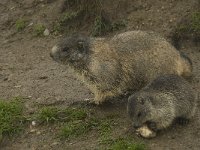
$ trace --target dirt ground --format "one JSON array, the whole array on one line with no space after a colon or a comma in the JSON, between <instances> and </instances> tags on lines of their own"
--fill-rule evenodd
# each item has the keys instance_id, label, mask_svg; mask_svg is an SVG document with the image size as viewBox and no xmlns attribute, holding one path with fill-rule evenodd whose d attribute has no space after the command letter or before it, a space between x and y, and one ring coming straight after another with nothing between
<instances>
[{"instance_id":1,"label":"dirt ground","mask_svg":"<svg viewBox=\"0 0 200 150\"><path fill-rule=\"evenodd\" d=\"M49 52L53 45L57 42L60 36L51 35L43 37L35 37L32 35L31 24L39 23L43 23L46 27L50 29L53 21L57 18L60 1L50 2L47 0L41 0L36 4L36 0L20 0L16 2L15 0L0 0L0 88L0 99L8 99L17 96L21 96L26 98L25 106L30 114L37 109L37 105L66 107L72 103L93 97L93 95L84 84L77 79L72 70L65 66L60 65L53 61L49 56ZM127 27L119 32L138 29L145 30L152 30L157 32L169 39L172 30L183 17L199 9L200 5L198 0L149 0L129 1L125 2L121 0L124 3L118 11L126 11L121 13L119 17L127 19ZM24 134L14 138L10 141L6 141L1 150L39 150L60 149L58 150L71 149L77 150L84 149L97 149L96 144L97 142L96 135L91 134L86 138L80 138L74 141L60 141L56 138L54 130L57 130L55 126L44 128L40 128L40 134L32 134L25 132ZM186 150L190 149L195 150L200 150L200 113L198 108L196 118L189 124L185 126L175 126L166 131L161 132L155 139L147 140L139 139L145 142L149 149L158 150ZM193 65L193 72L194 76L192 83L199 92L200 86L200 43L195 43L189 39L181 41L181 50L191 58ZM130 128L130 122L127 117L125 103L117 103L103 107L93 106L92 109L100 114L102 113L119 114L119 127L115 130L116 134L125 134ZM15 21L22 17L27 18L29 23L24 32L17 32L15 28Z\"/></svg>"}]
</instances>

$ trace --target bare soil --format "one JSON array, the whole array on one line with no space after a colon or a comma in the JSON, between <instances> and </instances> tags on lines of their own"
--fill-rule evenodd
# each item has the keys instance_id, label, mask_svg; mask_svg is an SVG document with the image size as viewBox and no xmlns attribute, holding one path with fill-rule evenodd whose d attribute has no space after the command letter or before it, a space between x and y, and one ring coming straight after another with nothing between
<instances>
[{"instance_id":1,"label":"bare soil","mask_svg":"<svg viewBox=\"0 0 200 150\"><path fill-rule=\"evenodd\" d=\"M51 33L49 36L41 37L34 37L32 28L33 24L42 23L51 31L53 22L61 15L59 10L60 8L61 0L56 1L44 0L1 0L0 3L0 93L0 99L8 99L17 96L21 96L26 98L25 105L28 113L34 113L38 108L38 106L51 106L66 107L75 102L80 102L93 97L93 95L84 84L77 79L73 71L66 66L62 66L51 60L49 56L49 52L52 47L63 35L55 36ZM118 18L125 18L127 22L126 28L118 32L137 29L144 30L152 30L159 33L171 41L170 37L172 32L175 27L183 18L196 11L199 11L200 5L199 0L138 0L117 0L112 2L108 1L106 8L107 12L113 19L117 18L115 14L119 14ZM186 150L190 149L195 150L200 150L200 118L199 105L195 119L185 126L178 125L160 133L155 139L147 140L135 136L132 130L131 125L126 113L126 97L123 102L117 101L112 104L106 104L102 106L87 106L101 116L104 114L110 114L119 115L118 120L119 126L114 129L115 136L120 135L133 134L133 138L145 142L149 149L158 150ZM98 149L98 135L91 133L86 137L82 137L68 141L60 141L56 135L57 127L53 125L52 126L38 127L38 132L34 133L30 133L28 129L21 135L10 140L6 140L0 149L5 150L42 150L57 149L61 150L68 149L80 150L89 149ZM182 51L191 58L193 65L193 72L194 76L191 82L199 92L200 86L200 43L194 43L191 39L181 41L180 51ZM23 32L17 32L15 28L15 21L20 18L26 18L28 22L27 26ZM79 29L83 32L89 33L88 28ZM117 32L111 33L116 34Z\"/></svg>"}]
</instances>

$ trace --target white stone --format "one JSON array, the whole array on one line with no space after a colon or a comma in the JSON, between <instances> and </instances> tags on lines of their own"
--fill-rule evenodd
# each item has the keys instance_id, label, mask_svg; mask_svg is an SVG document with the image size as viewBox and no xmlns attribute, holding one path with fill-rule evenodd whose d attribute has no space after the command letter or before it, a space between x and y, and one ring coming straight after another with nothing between
<instances>
[{"instance_id":1,"label":"white stone","mask_svg":"<svg viewBox=\"0 0 200 150\"><path fill-rule=\"evenodd\" d=\"M32 121L31 125L32 123L32 126L36 126L36 121Z\"/></svg>"},{"instance_id":2,"label":"white stone","mask_svg":"<svg viewBox=\"0 0 200 150\"><path fill-rule=\"evenodd\" d=\"M43 34L45 35L43 36L47 36L50 35L50 31L47 29L45 29Z\"/></svg>"}]
</instances>

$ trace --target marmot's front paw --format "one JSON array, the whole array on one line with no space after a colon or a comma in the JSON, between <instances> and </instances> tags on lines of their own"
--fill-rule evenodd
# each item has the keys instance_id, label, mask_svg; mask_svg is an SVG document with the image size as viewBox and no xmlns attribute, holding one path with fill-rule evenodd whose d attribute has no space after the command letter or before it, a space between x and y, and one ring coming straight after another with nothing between
<instances>
[{"instance_id":1,"label":"marmot's front paw","mask_svg":"<svg viewBox=\"0 0 200 150\"><path fill-rule=\"evenodd\" d=\"M93 104L98 105L102 104L102 101L96 100L93 98L86 98L88 99L84 99L84 101L90 104Z\"/></svg>"},{"instance_id":2,"label":"marmot's front paw","mask_svg":"<svg viewBox=\"0 0 200 150\"><path fill-rule=\"evenodd\" d=\"M152 138L156 136L156 132L155 132L150 129L145 125L141 127L136 130L136 134L137 134L143 137L144 138Z\"/></svg>"}]
</instances>

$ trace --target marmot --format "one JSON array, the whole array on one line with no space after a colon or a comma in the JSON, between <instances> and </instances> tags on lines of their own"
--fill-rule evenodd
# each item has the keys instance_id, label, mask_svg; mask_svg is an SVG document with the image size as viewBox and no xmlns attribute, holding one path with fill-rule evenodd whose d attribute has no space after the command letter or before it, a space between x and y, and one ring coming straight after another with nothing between
<instances>
[{"instance_id":1,"label":"marmot","mask_svg":"<svg viewBox=\"0 0 200 150\"><path fill-rule=\"evenodd\" d=\"M168 74L177 74L186 77L191 76L192 68L190 61L177 50L163 38L151 31L129 31L116 35L111 38L94 38L81 35L74 35L66 37L52 48L50 55L54 60L63 64L67 64L77 72L78 76L88 85L90 90L94 93L95 97L94 102L98 104L108 99L121 95L130 90L133 91L140 89L159 75Z\"/></svg>"},{"instance_id":2,"label":"marmot","mask_svg":"<svg viewBox=\"0 0 200 150\"><path fill-rule=\"evenodd\" d=\"M128 98L127 110L130 117L133 123L133 125L136 129L147 126L155 132L162 129L169 127L172 123L178 119L183 122L184 121L188 121L194 116L197 103L198 95L194 88L183 78L177 75L164 75L157 78L150 83L145 87L139 91L135 93Z\"/></svg>"}]
</instances>

